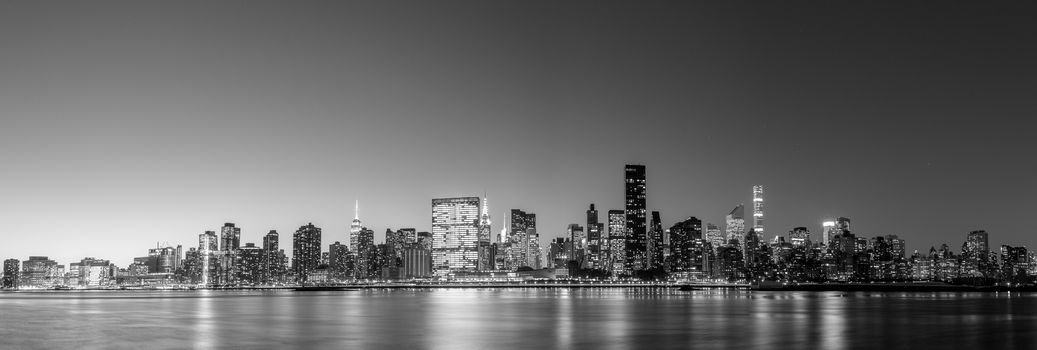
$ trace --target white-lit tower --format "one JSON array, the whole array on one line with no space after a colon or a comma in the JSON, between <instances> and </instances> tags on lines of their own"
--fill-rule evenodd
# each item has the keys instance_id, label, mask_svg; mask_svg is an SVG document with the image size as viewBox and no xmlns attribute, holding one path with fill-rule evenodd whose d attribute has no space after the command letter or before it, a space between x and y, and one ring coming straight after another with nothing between
<instances>
[{"instance_id":1,"label":"white-lit tower","mask_svg":"<svg viewBox=\"0 0 1037 350\"><path fill-rule=\"evenodd\" d=\"M753 229L758 236L762 238L764 233L764 215L763 211L764 207L763 198L763 185L755 185L753 188Z\"/></svg>"}]
</instances>

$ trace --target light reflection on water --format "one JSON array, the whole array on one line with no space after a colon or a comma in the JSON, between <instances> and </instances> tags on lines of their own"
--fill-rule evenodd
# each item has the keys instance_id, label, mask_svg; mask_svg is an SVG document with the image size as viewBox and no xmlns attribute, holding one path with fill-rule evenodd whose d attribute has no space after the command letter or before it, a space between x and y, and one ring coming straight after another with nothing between
<instances>
[{"instance_id":1,"label":"light reflection on water","mask_svg":"<svg viewBox=\"0 0 1037 350\"><path fill-rule=\"evenodd\" d=\"M342 292L240 291L79 292L0 293L0 348L22 349L81 348L113 349L212 348L305 348L526 349L589 348L612 349L647 348L809 348L842 349L861 348L912 349L946 347L1037 348L1037 294L766 292L711 290L689 292L647 289L466 289L410 290L371 290Z\"/></svg>"}]
</instances>

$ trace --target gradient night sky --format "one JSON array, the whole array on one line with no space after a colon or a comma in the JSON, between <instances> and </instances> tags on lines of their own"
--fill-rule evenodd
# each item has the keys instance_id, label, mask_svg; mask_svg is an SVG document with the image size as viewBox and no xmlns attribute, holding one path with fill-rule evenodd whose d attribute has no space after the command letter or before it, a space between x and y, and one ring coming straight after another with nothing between
<instances>
[{"instance_id":1,"label":"gradient night sky","mask_svg":"<svg viewBox=\"0 0 1037 350\"><path fill-rule=\"evenodd\" d=\"M361 201L361 218L381 242L386 227L430 230L430 198L488 194L496 233L510 207L535 212L543 241L562 234L567 223L583 223L586 206L593 201L602 212L623 206L623 164L647 165L649 210L660 210L666 227L690 215L722 225L723 217L737 203L751 204L751 185L766 185L767 238L806 225L817 240L823 217L848 216L857 235L899 234L913 251L946 242L957 251L969 230L988 229L992 247L1003 243L1035 247L1032 199L1037 198L1032 120L1037 114L1037 25L1034 2L999 8L944 4L679 4L675 2L353 2L65 2L6 1L0 4L0 160L0 258L46 255L64 264L92 255L124 266L159 241L197 247L197 235L233 221L243 228L242 242L261 242L261 235L274 228L285 237L309 221L323 228L324 243L346 242L355 198ZM290 237L281 244L290 253Z\"/></svg>"}]
</instances>

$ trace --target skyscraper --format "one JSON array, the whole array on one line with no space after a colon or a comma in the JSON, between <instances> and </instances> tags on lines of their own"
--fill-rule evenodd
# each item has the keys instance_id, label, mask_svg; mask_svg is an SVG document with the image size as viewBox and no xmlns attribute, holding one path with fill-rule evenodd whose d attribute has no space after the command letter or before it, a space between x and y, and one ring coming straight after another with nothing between
<instances>
[{"instance_id":1,"label":"skyscraper","mask_svg":"<svg viewBox=\"0 0 1037 350\"><path fill-rule=\"evenodd\" d=\"M521 267L533 267L536 263L535 259L530 259L536 253L531 242L539 240L536 231L536 214L532 213L528 213L519 209L511 209L510 230L507 235L507 239L505 251L508 269L515 269Z\"/></svg>"},{"instance_id":2,"label":"skyscraper","mask_svg":"<svg viewBox=\"0 0 1037 350\"><path fill-rule=\"evenodd\" d=\"M607 244L608 238L606 233L604 233L604 225L598 221L598 212L595 208L595 205L592 203L586 213L587 217L586 225L588 244L587 257L590 264L590 268L595 269L605 269L605 265L603 261L603 253L608 250Z\"/></svg>"},{"instance_id":3,"label":"skyscraper","mask_svg":"<svg viewBox=\"0 0 1037 350\"><path fill-rule=\"evenodd\" d=\"M625 165L625 227L627 231L625 239L626 269L630 271L644 270L648 268L646 209L646 178L645 165Z\"/></svg>"},{"instance_id":4,"label":"skyscraper","mask_svg":"<svg viewBox=\"0 0 1037 350\"><path fill-rule=\"evenodd\" d=\"M343 281L352 277L347 274L347 266L349 255L348 246L342 244L338 241L336 241L329 246L329 278L338 281Z\"/></svg>"},{"instance_id":5,"label":"skyscraper","mask_svg":"<svg viewBox=\"0 0 1037 350\"><path fill-rule=\"evenodd\" d=\"M835 230L836 222L833 220L824 220L822 223L822 244L829 248L832 244L833 238L837 233Z\"/></svg>"},{"instance_id":6,"label":"skyscraper","mask_svg":"<svg viewBox=\"0 0 1037 350\"><path fill-rule=\"evenodd\" d=\"M234 251L240 249L240 236L241 232L240 228L236 227L234 223L225 223L221 230L220 250L225 251Z\"/></svg>"},{"instance_id":7,"label":"skyscraper","mask_svg":"<svg viewBox=\"0 0 1037 350\"><path fill-rule=\"evenodd\" d=\"M707 264L706 258L709 254L705 250L705 241L703 237L701 220L694 217L689 218L674 225L670 229L671 261L669 265L672 272L680 278L689 278L695 276L701 276L705 271Z\"/></svg>"},{"instance_id":8,"label":"skyscraper","mask_svg":"<svg viewBox=\"0 0 1037 350\"><path fill-rule=\"evenodd\" d=\"M648 269L662 269L664 266L663 256L664 258L663 241L664 232L659 211L652 211L650 225L647 235L647 259L648 259L646 267Z\"/></svg>"},{"instance_id":9,"label":"skyscraper","mask_svg":"<svg viewBox=\"0 0 1037 350\"><path fill-rule=\"evenodd\" d=\"M985 277L990 273L989 252L988 233L983 230L979 230L969 232L962 250L963 265L963 273L968 277Z\"/></svg>"},{"instance_id":10,"label":"skyscraper","mask_svg":"<svg viewBox=\"0 0 1037 350\"><path fill-rule=\"evenodd\" d=\"M720 228L716 225L711 223L707 223L705 229L704 238L709 244L710 242L711 249L715 252L720 248L726 245L727 241L725 234L721 232Z\"/></svg>"},{"instance_id":11,"label":"skyscraper","mask_svg":"<svg viewBox=\"0 0 1037 350\"><path fill-rule=\"evenodd\" d=\"M200 273L202 285L209 285L215 278L218 264L217 255L219 241L214 231L207 231L199 235L199 252L201 263L200 265L201 269Z\"/></svg>"},{"instance_id":12,"label":"skyscraper","mask_svg":"<svg viewBox=\"0 0 1037 350\"><path fill-rule=\"evenodd\" d=\"M493 251L491 245L491 222L488 207L488 200L484 197L483 199L479 225L478 244L478 256L479 256L477 269L481 271L497 269L494 265L494 260Z\"/></svg>"},{"instance_id":13,"label":"skyscraper","mask_svg":"<svg viewBox=\"0 0 1037 350\"><path fill-rule=\"evenodd\" d=\"M753 188L753 228L757 234L762 238L764 233L764 216L763 209L764 211L763 186L761 185L755 185Z\"/></svg>"},{"instance_id":14,"label":"skyscraper","mask_svg":"<svg viewBox=\"0 0 1037 350\"><path fill-rule=\"evenodd\" d=\"M608 210L609 237L608 242L609 249L608 254L608 267L614 276L624 275L630 272L627 269L626 236L627 232L625 211L621 210Z\"/></svg>"},{"instance_id":15,"label":"skyscraper","mask_svg":"<svg viewBox=\"0 0 1037 350\"><path fill-rule=\"evenodd\" d=\"M3 269L2 288L10 289L17 289L19 286L18 282L19 282L20 261L17 259L5 259Z\"/></svg>"},{"instance_id":16,"label":"skyscraper","mask_svg":"<svg viewBox=\"0 0 1037 350\"><path fill-rule=\"evenodd\" d=\"M732 240L742 241L744 237L745 231L744 208L744 204L739 204L725 217L726 225L726 241L729 242Z\"/></svg>"},{"instance_id":17,"label":"skyscraper","mask_svg":"<svg viewBox=\"0 0 1037 350\"><path fill-rule=\"evenodd\" d=\"M352 251L354 259L354 278L359 279L378 278L376 255L377 255L374 239L374 231L362 226L355 236L355 244L353 240L350 244L355 246L356 250Z\"/></svg>"},{"instance_id":18,"label":"skyscraper","mask_svg":"<svg viewBox=\"0 0 1037 350\"><path fill-rule=\"evenodd\" d=\"M358 235L362 229L363 226L358 214L359 208L358 199L355 203L355 214L354 218L351 223L350 228L349 246L349 250L355 253L358 251L357 243L359 239Z\"/></svg>"},{"instance_id":19,"label":"skyscraper","mask_svg":"<svg viewBox=\"0 0 1037 350\"><path fill-rule=\"evenodd\" d=\"M301 283L307 282L309 274L313 272L319 264L321 259L321 229L311 223L300 227L293 235L293 246L292 269L295 275L296 282Z\"/></svg>"},{"instance_id":20,"label":"skyscraper","mask_svg":"<svg viewBox=\"0 0 1037 350\"><path fill-rule=\"evenodd\" d=\"M432 257L434 274L444 276L453 272L468 271L475 271L478 266L478 242L480 211L480 197L459 197L457 198L441 198L432 200Z\"/></svg>"},{"instance_id":21,"label":"skyscraper","mask_svg":"<svg viewBox=\"0 0 1037 350\"><path fill-rule=\"evenodd\" d=\"M271 230L263 237L263 274L262 279L263 283L282 282L287 272L287 261L283 250L279 249L279 233L275 230Z\"/></svg>"},{"instance_id":22,"label":"skyscraper","mask_svg":"<svg viewBox=\"0 0 1037 350\"><path fill-rule=\"evenodd\" d=\"M583 227L578 224L571 224L567 226L567 231L570 240L569 255L569 259L577 262L580 267L586 267L585 264L586 246L587 242L586 235Z\"/></svg>"}]
</instances>

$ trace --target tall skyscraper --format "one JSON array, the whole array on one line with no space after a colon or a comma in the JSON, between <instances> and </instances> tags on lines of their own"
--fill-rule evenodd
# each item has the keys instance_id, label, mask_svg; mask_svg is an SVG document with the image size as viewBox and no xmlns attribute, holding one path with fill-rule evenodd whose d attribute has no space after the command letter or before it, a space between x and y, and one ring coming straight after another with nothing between
<instances>
[{"instance_id":1,"label":"tall skyscraper","mask_svg":"<svg viewBox=\"0 0 1037 350\"><path fill-rule=\"evenodd\" d=\"M646 212L646 178L645 165L625 165L625 224L627 232L626 237L626 269L630 271L643 270L648 268L647 233Z\"/></svg>"},{"instance_id":2,"label":"tall skyscraper","mask_svg":"<svg viewBox=\"0 0 1037 350\"><path fill-rule=\"evenodd\" d=\"M662 269L664 266L663 256L664 258L663 241L664 230L663 228L659 211L652 211L650 225L647 235L647 245L648 259L646 268L651 269Z\"/></svg>"},{"instance_id":3,"label":"tall skyscraper","mask_svg":"<svg viewBox=\"0 0 1037 350\"><path fill-rule=\"evenodd\" d=\"M219 241L214 231L207 231L199 235L199 252L201 263L201 284L208 285L213 282L217 274L217 270L218 262L217 258L218 246Z\"/></svg>"},{"instance_id":4,"label":"tall skyscraper","mask_svg":"<svg viewBox=\"0 0 1037 350\"><path fill-rule=\"evenodd\" d=\"M478 256L479 256L477 269L481 271L491 270L495 270L493 252L491 244L491 223L488 205L488 200L484 197L483 199L479 225L478 244Z\"/></svg>"},{"instance_id":5,"label":"tall skyscraper","mask_svg":"<svg viewBox=\"0 0 1037 350\"><path fill-rule=\"evenodd\" d=\"M307 283L309 275L316 269L320 262L321 258L321 229L310 223L301 227L293 234L293 248L292 267L297 283Z\"/></svg>"},{"instance_id":6,"label":"tall skyscraper","mask_svg":"<svg viewBox=\"0 0 1037 350\"><path fill-rule=\"evenodd\" d=\"M358 214L359 208L358 199L355 203L355 214L354 218L351 223L350 228L349 246L349 250L355 253L358 251L357 243L359 238L358 239L358 235L362 229L363 226Z\"/></svg>"},{"instance_id":7,"label":"tall skyscraper","mask_svg":"<svg viewBox=\"0 0 1037 350\"><path fill-rule=\"evenodd\" d=\"M711 249L715 252L720 248L726 245L728 241L723 233L717 225L711 223L707 223L705 229L704 238L709 244L710 242Z\"/></svg>"},{"instance_id":8,"label":"tall skyscraper","mask_svg":"<svg viewBox=\"0 0 1037 350\"><path fill-rule=\"evenodd\" d=\"M990 256L989 252L988 233L983 230L979 230L969 232L962 250L963 266L963 272L969 277L984 277L991 273L990 268L992 267L989 261Z\"/></svg>"},{"instance_id":9,"label":"tall skyscraper","mask_svg":"<svg viewBox=\"0 0 1037 350\"><path fill-rule=\"evenodd\" d=\"M705 272L708 254L705 250L705 240L703 239L702 224L701 220L694 217L689 218L676 224L669 229L670 233L671 257L670 269L674 274L680 278L701 277L701 274Z\"/></svg>"},{"instance_id":10,"label":"tall skyscraper","mask_svg":"<svg viewBox=\"0 0 1037 350\"><path fill-rule=\"evenodd\" d=\"M578 263L581 268L586 266L586 249L587 243L586 234L583 227L578 224L571 224L567 226L567 231L570 241L570 245L569 250L570 254L569 259Z\"/></svg>"},{"instance_id":11,"label":"tall skyscraper","mask_svg":"<svg viewBox=\"0 0 1037 350\"><path fill-rule=\"evenodd\" d=\"M538 244L534 245L530 243L539 242L539 237L536 231L536 214L532 213L528 213L519 209L511 209L510 227L505 248L508 269L515 269L521 267L534 267L538 261L534 258Z\"/></svg>"},{"instance_id":12,"label":"tall skyscraper","mask_svg":"<svg viewBox=\"0 0 1037 350\"><path fill-rule=\"evenodd\" d=\"M241 232L240 228L236 227L234 223L225 223L221 230L220 250L225 251L237 251L240 247L240 238Z\"/></svg>"},{"instance_id":13,"label":"tall skyscraper","mask_svg":"<svg viewBox=\"0 0 1037 350\"><path fill-rule=\"evenodd\" d=\"M284 251L279 248L279 233L275 230L271 230L263 237L263 253L262 257L263 261L263 274L262 279L263 283L283 282L284 277L287 273L286 258Z\"/></svg>"},{"instance_id":14,"label":"tall skyscraper","mask_svg":"<svg viewBox=\"0 0 1037 350\"><path fill-rule=\"evenodd\" d=\"M836 221L828 219L822 222L822 244L829 248L832 245L833 239L837 233L835 230L836 225Z\"/></svg>"},{"instance_id":15,"label":"tall skyscraper","mask_svg":"<svg viewBox=\"0 0 1037 350\"><path fill-rule=\"evenodd\" d=\"M726 241L729 242L732 240L742 241L744 237L745 231L744 208L744 204L739 204L725 217L726 225Z\"/></svg>"},{"instance_id":16,"label":"tall skyscraper","mask_svg":"<svg viewBox=\"0 0 1037 350\"><path fill-rule=\"evenodd\" d=\"M349 254L348 245L343 245L338 241L336 241L329 246L329 278L338 281L344 281L353 277L347 274L347 264L349 260Z\"/></svg>"},{"instance_id":17,"label":"tall skyscraper","mask_svg":"<svg viewBox=\"0 0 1037 350\"><path fill-rule=\"evenodd\" d=\"M356 245L356 250L352 252L354 257L354 278L360 279L378 278L376 255L376 246L374 242L374 231L362 226L355 236L355 243L351 241L351 245Z\"/></svg>"},{"instance_id":18,"label":"tall skyscraper","mask_svg":"<svg viewBox=\"0 0 1037 350\"><path fill-rule=\"evenodd\" d=\"M762 238L764 233L764 212L763 185L755 185L753 188L753 228L757 234Z\"/></svg>"},{"instance_id":19,"label":"tall skyscraper","mask_svg":"<svg viewBox=\"0 0 1037 350\"><path fill-rule=\"evenodd\" d=\"M588 243L587 254L587 258L592 269L605 269L603 254L608 250L607 243L608 239L607 235L604 231L604 225L598 221L598 213L593 202L586 213L587 217L586 227Z\"/></svg>"},{"instance_id":20,"label":"tall skyscraper","mask_svg":"<svg viewBox=\"0 0 1037 350\"><path fill-rule=\"evenodd\" d=\"M432 257L434 274L444 276L453 272L474 271L478 268L478 242L480 211L480 197L459 197L457 198L441 198L432 200Z\"/></svg>"},{"instance_id":21,"label":"tall skyscraper","mask_svg":"<svg viewBox=\"0 0 1037 350\"><path fill-rule=\"evenodd\" d=\"M608 242L609 249L608 254L608 267L614 276L624 275L630 272L627 269L626 237L627 232L625 211L621 210L608 210L609 237Z\"/></svg>"}]
</instances>

